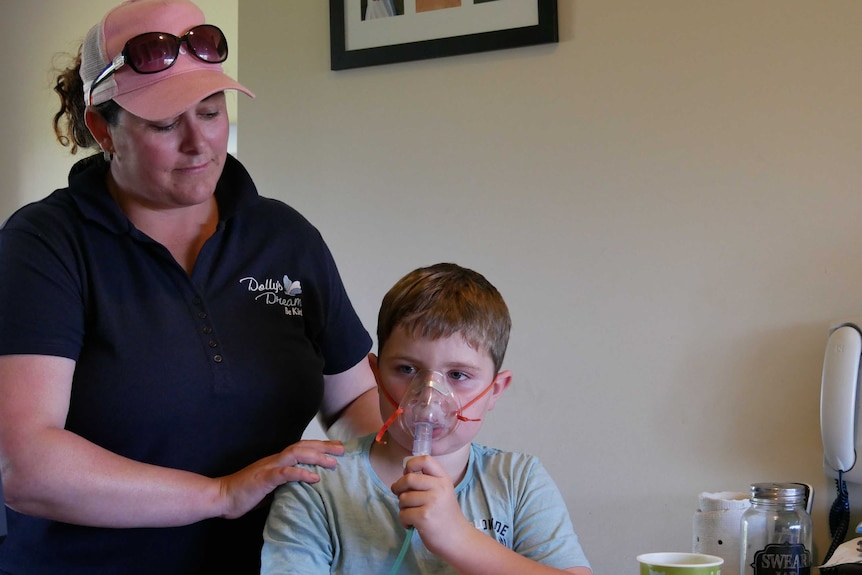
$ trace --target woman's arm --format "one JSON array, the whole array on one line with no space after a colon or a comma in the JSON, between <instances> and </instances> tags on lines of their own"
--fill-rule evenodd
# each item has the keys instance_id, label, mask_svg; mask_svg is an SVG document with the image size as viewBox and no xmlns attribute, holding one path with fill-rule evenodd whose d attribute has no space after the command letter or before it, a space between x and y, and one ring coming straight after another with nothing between
<instances>
[{"instance_id":1,"label":"woman's arm","mask_svg":"<svg viewBox=\"0 0 862 575\"><path fill-rule=\"evenodd\" d=\"M344 449L336 442L301 442L228 476L211 478L188 472L141 463L115 454L64 429L70 401L74 361L65 358L35 355L0 356L0 472L3 476L6 504L21 513L82 525L110 527L159 527L185 525L211 517L239 517L254 507L277 486L287 481L317 481L317 475L292 466L299 462L333 466L336 461L327 454L340 454Z\"/></svg>"},{"instance_id":2,"label":"woman's arm","mask_svg":"<svg viewBox=\"0 0 862 575\"><path fill-rule=\"evenodd\" d=\"M367 357L346 371L338 374L324 376L325 391L320 414L321 420L328 437L335 439L344 440L376 432L382 427L382 421L379 408L379 398L373 373L372 373Z\"/></svg>"}]
</instances>

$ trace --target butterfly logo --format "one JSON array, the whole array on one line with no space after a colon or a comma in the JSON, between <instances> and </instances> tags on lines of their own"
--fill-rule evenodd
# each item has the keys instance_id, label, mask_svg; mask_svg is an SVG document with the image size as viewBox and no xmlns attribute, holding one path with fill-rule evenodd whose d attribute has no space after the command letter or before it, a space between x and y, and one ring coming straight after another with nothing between
<instances>
[{"instance_id":1,"label":"butterfly logo","mask_svg":"<svg viewBox=\"0 0 862 575\"><path fill-rule=\"evenodd\" d=\"M287 275L284 275L283 280L283 284L285 287L286 294L292 296L297 296L302 294L301 282L297 281L291 281Z\"/></svg>"}]
</instances>

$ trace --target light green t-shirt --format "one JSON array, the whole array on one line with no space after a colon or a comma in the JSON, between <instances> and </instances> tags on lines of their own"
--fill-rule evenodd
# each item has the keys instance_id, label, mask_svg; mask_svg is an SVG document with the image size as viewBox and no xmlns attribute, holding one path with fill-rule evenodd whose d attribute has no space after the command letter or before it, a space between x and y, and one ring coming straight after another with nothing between
<instances>
[{"instance_id":1,"label":"light green t-shirt","mask_svg":"<svg viewBox=\"0 0 862 575\"><path fill-rule=\"evenodd\" d=\"M371 435L348 443L335 469L315 468L322 478L316 484L290 483L277 489L264 532L261 575L289 574L318 575L334 573L345 575L388 575L397 557L407 533L398 520L398 499L373 471L369 459L369 449L375 437ZM535 456L503 451L473 443L471 449L467 472L456 488L457 499L464 515L475 526L507 547L540 563L562 569L589 565L573 529L564 500L554 482ZM456 572L425 548L418 533L414 533L409 550L398 573L444 575Z\"/></svg>"}]
</instances>

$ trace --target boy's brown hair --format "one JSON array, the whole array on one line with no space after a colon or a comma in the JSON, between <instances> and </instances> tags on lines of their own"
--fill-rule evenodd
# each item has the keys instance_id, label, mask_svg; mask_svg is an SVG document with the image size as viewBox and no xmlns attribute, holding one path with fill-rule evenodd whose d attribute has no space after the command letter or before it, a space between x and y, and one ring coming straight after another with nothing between
<instances>
[{"instance_id":1,"label":"boy's brown hair","mask_svg":"<svg viewBox=\"0 0 862 575\"><path fill-rule=\"evenodd\" d=\"M511 320L508 309L500 293L486 278L477 272L452 263L440 263L430 266L416 269L403 277L389 290L383 299L379 312L377 329L378 351L380 356L388 338L397 326L402 326L410 336L434 339L460 334L471 347L478 350L487 350L493 360L495 372L499 372L505 355L511 328Z\"/></svg>"}]
</instances>

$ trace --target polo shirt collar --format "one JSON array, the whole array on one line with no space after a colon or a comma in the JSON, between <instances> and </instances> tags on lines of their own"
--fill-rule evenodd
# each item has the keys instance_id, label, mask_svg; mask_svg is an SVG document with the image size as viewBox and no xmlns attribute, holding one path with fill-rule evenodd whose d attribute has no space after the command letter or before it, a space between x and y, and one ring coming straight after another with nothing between
<instances>
[{"instance_id":1,"label":"polo shirt collar","mask_svg":"<svg viewBox=\"0 0 862 575\"><path fill-rule=\"evenodd\" d=\"M84 217L93 221L115 233L129 233L134 227L110 195L107 186L107 173L110 166L99 153L78 161L71 169L69 175L69 193ZM219 207L220 224L224 223L241 210L257 202L260 197L250 176L242 164L232 156L228 154L223 172L217 184L215 194Z\"/></svg>"}]
</instances>

